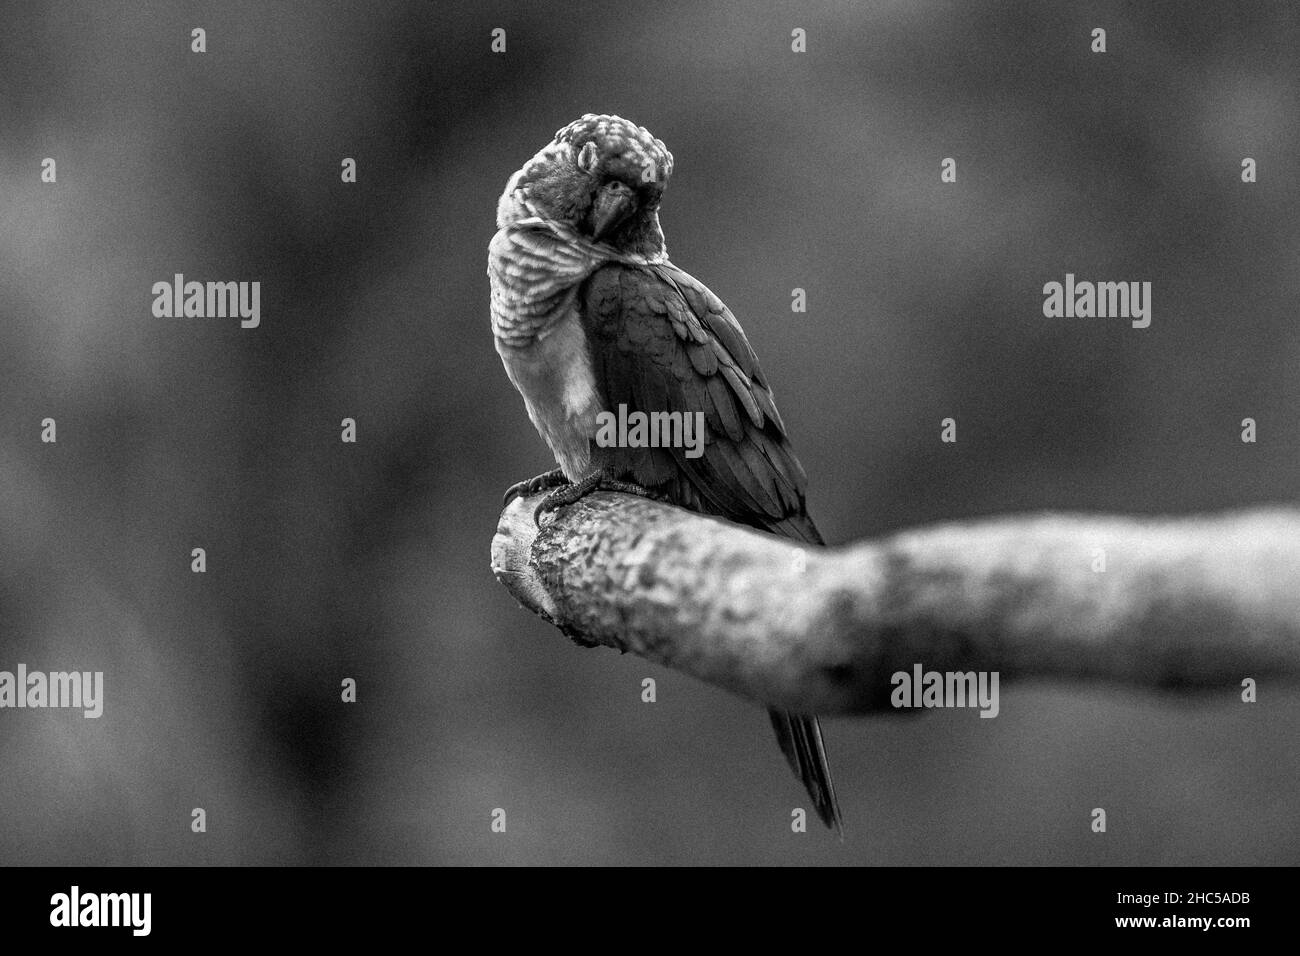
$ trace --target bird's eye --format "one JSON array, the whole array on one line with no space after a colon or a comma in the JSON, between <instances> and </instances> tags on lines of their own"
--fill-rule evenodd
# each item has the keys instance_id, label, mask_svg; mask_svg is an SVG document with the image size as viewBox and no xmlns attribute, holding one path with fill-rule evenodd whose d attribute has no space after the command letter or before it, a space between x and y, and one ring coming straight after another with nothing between
<instances>
[{"instance_id":1,"label":"bird's eye","mask_svg":"<svg viewBox=\"0 0 1300 956\"><path fill-rule=\"evenodd\" d=\"M599 152L594 142L589 141L582 148L578 154L576 160L576 165L582 172L591 173L595 167Z\"/></svg>"}]
</instances>

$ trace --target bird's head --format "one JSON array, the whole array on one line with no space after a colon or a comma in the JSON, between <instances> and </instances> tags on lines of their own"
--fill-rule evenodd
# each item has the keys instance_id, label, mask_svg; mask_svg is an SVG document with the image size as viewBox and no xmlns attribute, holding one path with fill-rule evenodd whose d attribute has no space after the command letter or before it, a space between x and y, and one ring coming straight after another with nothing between
<instances>
[{"instance_id":1,"label":"bird's head","mask_svg":"<svg viewBox=\"0 0 1300 956\"><path fill-rule=\"evenodd\" d=\"M511 177L498 206L499 229L533 216L569 227L590 240L607 244L624 253L652 257L664 254L664 240L658 217L659 204L674 164L670 151L645 129L615 115L588 114L559 130L552 141Z\"/></svg>"}]
</instances>

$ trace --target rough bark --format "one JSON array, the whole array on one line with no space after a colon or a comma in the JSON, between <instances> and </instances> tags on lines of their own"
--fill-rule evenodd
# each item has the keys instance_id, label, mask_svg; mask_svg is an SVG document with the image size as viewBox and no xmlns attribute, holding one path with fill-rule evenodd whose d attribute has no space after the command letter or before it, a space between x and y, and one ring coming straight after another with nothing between
<instances>
[{"instance_id":1,"label":"rough bark","mask_svg":"<svg viewBox=\"0 0 1300 956\"><path fill-rule=\"evenodd\" d=\"M892 674L920 664L928 671L998 671L1002 680L1033 677L1117 682L1162 689L1236 688L1246 679L1300 675L1300 510L1280 508L1170 519L1042 514L938 525L835 548L811 548L666 505L625 495L597 493L533 525L536 499L517 499L504 511L492 548L492 570L518 600L580 643L630 651L766 704L806 713L861 713L889 707Z\"/></svg>"}]
</instances>

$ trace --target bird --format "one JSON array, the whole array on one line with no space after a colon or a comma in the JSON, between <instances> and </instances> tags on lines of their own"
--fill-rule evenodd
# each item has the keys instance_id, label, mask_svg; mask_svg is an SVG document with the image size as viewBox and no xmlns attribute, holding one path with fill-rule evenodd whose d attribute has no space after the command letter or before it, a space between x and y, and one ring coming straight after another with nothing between
<instances>
[{"instance_id":1,"label":"bird","mask_svg":"<svg viewBox=\"0 0 1300 956\"><path fill-rule=\"evenodd\" d=\"M792 448L767 379L744 332L731 310L705 285L670 261L658 213L673 166L672 153L646 129L616 115L588 113L558 130L552 140L510 176L497 205L496 232L487 249L491 323L496 350L533 423L559 467L509 487L504 500L548 492L535 509L535 521L599 489L651 497L810 545L825 544L806 507L807 477ZM843 838L843 824L817 716L768 710L782 752L807 791L820 820ZM645 413L703 413L705 432L702 454L679 447L622 447L597 440L598 418L621 406Z\"/></svg>"}]
</instances>

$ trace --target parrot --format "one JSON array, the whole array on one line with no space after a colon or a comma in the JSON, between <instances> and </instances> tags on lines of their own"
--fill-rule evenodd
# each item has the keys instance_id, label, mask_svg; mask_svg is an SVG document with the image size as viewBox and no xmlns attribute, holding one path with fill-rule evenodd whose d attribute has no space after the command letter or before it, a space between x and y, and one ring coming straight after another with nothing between
<instances>
[{"instance_id":1,"label":"parrot","mask_svg":"<svg viewBox=\"0 0 1300 956\"><path fill-rule=\"evenodd\" d=\"M737 318L708 287L670 261L659 219L660 202L674 165L670 151L646 129L614 114L587 114L569 124L510 177L497 205L497 230L488 247L490 315L495 347L532 423L559 467L508 488L504 500L548 492L535 509L534 521L599 489L642 495L810 545L825 544L805 505L806 475L792 448L767 380ZM808 792L820 820L843 838L843 825L817 716L768 710L782 752ZM598 416L622 405L643 412L704 413L705 437L702 455L671 447L615 447L597 442Z\"/></svg>"}]
</instances>

